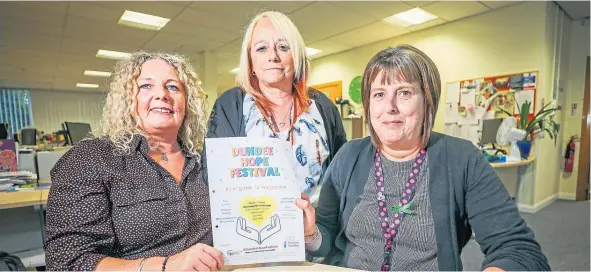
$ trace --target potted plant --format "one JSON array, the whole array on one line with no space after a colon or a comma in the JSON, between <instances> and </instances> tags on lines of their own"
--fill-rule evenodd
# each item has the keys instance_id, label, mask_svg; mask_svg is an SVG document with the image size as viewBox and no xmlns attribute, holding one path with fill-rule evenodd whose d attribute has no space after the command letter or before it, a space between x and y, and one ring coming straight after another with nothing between
<instances>
[{"instance_id":1,"label":"potted plant","mask_svg":"<svg viewBox=\"0 0 591 272\"><path fill-rule=\"evenodd\" d=\"M519 110L517 118L517 128L525 131L526 135L522 140L516 141L522 158L527 159L530 153L533 139L539 134L547 134L550 138L554 140L554 144L556 145L558 130L559 132L559 126L551 117L554 112L560 110L560 107L554 108L549 108L551 102L545 105L530 119L528 118L531 105L531 101L527 101L522 104L517 106ZM511 113L504 111L511 116Z\"/></svg>"}]
</instances>

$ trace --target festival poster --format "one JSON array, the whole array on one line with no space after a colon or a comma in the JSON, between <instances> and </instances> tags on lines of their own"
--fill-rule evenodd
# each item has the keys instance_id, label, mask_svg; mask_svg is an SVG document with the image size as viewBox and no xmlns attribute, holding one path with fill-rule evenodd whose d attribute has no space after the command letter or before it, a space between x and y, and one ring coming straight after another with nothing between
<instances>
[{"instance_id":1,"label":"festival poster","mask_svg":"<svg viewBox=\"0 0 591 272\"><path fill-rule=\"evenodd\" d=\"M296 162L289 142L280 139L262 138L233 137L205 139L206 147L207 165L214 247L223 252L225 265L261 264L259 263L305 261L305 249L303 223L303 213L295 204L295 199L301 197L300 189L297 183L294 168Z\"/></svg>"},{"instance_id":2,"label":"festival poster","mask_svg":"<svg viewBox=\"0 0 591 272\"><path fill-rule=\"evenodd\" d=\"M0 140L0 172L13 172L18 171L16 145L14 140Z\"/></svg>"}]
</instances>

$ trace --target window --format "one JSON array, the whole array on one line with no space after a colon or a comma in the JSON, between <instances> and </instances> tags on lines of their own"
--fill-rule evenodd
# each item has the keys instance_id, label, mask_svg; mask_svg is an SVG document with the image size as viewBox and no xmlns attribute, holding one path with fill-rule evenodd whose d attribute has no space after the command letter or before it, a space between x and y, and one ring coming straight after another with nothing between
<instances>
[{"instance_id":1,"label":"window","mask_svg":"<svg viewBox=\"0 0 591 272\"><path fill-rule=\"evenodd\" d=\"M19 132L21 128L29 127L33 127L33 117L32 112L31 99L29 90L23 89L0 89L0 123L8 123L9 140L14 134Z\"/></svg>"}]
</instances>

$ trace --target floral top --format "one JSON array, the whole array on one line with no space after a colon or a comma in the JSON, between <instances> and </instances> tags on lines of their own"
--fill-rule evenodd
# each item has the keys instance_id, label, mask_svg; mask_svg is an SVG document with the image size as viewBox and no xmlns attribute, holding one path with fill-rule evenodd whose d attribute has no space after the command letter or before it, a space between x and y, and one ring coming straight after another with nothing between
<instances>
[{"instance_id":1,"label":"floral top","mask_svg":"<svg viewBox=\"0 0 591 272\"><path fill-rule=\"evenodd\" d=\"M302 192L309 194L313 192L321 179L326 167L324 164L329 154L326 131L324 127L324 123L321 115L313 100L310 100L310 107L309 112L305 112L300 115L294 123L293 155L297 161L296 176L301 183L300 187ZM247 137L265 137L286 139L288 142L288 131L283 131L275 134L270 128L262 114L257 107L253 97L247 94L244 99L243 106L243 115L246 133Z\"/></svg>"}]
</instances>

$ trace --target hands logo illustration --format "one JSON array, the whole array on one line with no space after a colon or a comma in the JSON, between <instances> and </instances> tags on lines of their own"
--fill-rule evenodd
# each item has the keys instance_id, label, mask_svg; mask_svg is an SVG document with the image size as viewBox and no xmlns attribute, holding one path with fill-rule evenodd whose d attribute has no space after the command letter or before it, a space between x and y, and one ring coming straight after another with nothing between
<instances>
[{"instance_id":1,"label":"hands logo illustration","mask_svg":"<svg viewBox=\"0 0 591 272\"><path fill-rule=\"evenodd\" d=\"M276 214L270 218L270 224L265 226L259 231L253 228L247 226L246 218L240 217L237 220L236 229L236 233L246 238L256 242L260 245L263 241L272 236L281 230L281 226L279 216Z\"/></svg>"}]
</instances>

